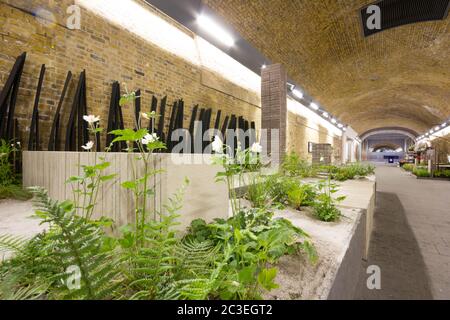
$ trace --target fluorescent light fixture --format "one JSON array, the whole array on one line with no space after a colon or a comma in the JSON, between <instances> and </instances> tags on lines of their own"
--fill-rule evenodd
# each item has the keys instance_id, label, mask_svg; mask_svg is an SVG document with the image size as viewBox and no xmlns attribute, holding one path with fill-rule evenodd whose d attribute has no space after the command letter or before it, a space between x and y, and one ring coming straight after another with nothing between
<instances>
[{"instance_id":1,"label":"fluorescent light fixture","mask_svg":"<svg viewBox=\"0 0 450 320\"><path fill-rule=\"evenodd\" d=\"M327 112L323 112L322 115L324 118L329 118L329 114Z\"/></svg>"},{"instance_id":2,"label":"fluorescent light fixture","mask_svg":"<svg viewBox=\"0 0 450 320\"><path fill-rule=\"evenodd\" d=\"M316 111L319 110L319 107L316 103L312 102L310 104L311 109L316 110Z\"/></svg>"},{"instance_id":3,"label":"fluorescent light fixture","mask_svg":"<svg viewBox=\"0 0 450 320\"><path fill-rule=\"evenodd\" d=\"M334 125L335 124L337 123L337 120L334 118L332 118L331 121Z\"/></svg>"},{"instance_id":4,"label":"fluorescent light fixture","mask_svg":"<svg viewBox=\"0 0 450 320\"><path fill-rule=\"evenodd\" d=\"M443 128L447 126L447 123L444 123L440 126Z\"/></svg>"},{"instance_id":5,"label":"fluorescent light fixture","mask_svg":"<svg viewBox=\"0 0 450 320\"><path fill-rule=\"evenodd\" d=\"M437 127L436 126L434 130L436 131L439 131L440 129L440 127L438 126Z\"/></svg>"},{"instance_id":6,"label":"fluorescent light fixture","mask_svg":"<svg viewBox=\"0 0 450 320\"><path fill-rule=\"evenodd\" d=\"M225 45L229 47L233 46L235 42L235 41L231 35L211 18L205 15L200 15L197 19L197 21L200 27L206 32L220 41Z\"/></svg>"},{"instance_id":7,"label":"fluorescent light fixture","mask_svg":"<svg viewBox=\"0 0 450 320\"><path fill-rule=\"evenodd\" d=\"M295 88L292 92L294 96L295 96L300 99L303 99L304 95L300 90L296 89Z\"/></svg>"},{"instance_id":8,"label":"fluorescent light fixture","mask_svg":"<svg viewBox=\"0 0 450 320\"><path fill-rule=\"evenodd\" d=\"M338 125L338 128L343 128L343 126L340 122Z\"/></svg>"},{"instance_id":9,"label":"fluorescent light fixture","mask_svg":"<svg viewBox=\"0 0 450 320\"><path fill-rule=\"evenodd\" d=\"M429 136L429 133L426 133L425 136Z\"/></svg>"}]
</instances>

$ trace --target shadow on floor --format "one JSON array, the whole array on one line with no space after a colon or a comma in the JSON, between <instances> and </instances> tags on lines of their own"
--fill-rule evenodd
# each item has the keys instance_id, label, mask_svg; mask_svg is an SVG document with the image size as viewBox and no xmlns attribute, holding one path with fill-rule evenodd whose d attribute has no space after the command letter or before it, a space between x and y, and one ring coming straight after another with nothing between
<instances>
[{"instance_id":1,"label":"shadow on floor","mask_svg":"<svg viewBox=\"0 0 450 320\"><path fill-rule=\"evenodd\" d=\"M396 194L377 192L377 202L374 219L374 227L370 247L368 261L363 263L363 269L360 274L359 284L356 290L355 299L373 300L380 299L432 299L432 294L429 284L429 280L425 264L417 242L411 229L408 224L403 206ZM381 290L369 290L366 284L368 276L366 272L368 266L375 265L380 266L381 272Z\"/></svg>"}]
</instances>

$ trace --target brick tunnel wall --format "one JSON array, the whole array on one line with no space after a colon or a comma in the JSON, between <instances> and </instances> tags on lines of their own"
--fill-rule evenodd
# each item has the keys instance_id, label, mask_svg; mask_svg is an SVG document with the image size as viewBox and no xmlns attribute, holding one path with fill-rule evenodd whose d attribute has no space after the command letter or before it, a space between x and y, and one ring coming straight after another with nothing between
<instances>
[{"instance_id":1,"label":"brick tunnel wall","mask_svg":"<svg viewBox=\"0 0 450 320\"><path fill-rule=\"evenodd\" d=\"M201 107L213 108L212 124L215 119L216 111L222 109L222 121L226 115L236 114L256 123L258 128L260 121L260 99L259 94L235 84L217 73L188 61L151 43L83 8L81 12L81 30L71 30L66 27L66 8L75 2L68 0L57 1L49 0L5 0L0 3L0 88L4 85L17 56L26 51L28 52L19 92L16 111L23 143L27 140L36 90L41 64L46 64L47 71L45 77L39 106L40 120L41 146L46 149L53 118L65 80L66 74L70 70L74 75L63 106L62 130L61 139L63 144L66 123L80 72L85 68L87 75L87 94L88 112L101 116L103 121L102 125L106 127L110 100L112 81L126 83L129 90L142 89L142 108L149 111L152 95L160 99L164 96L168 95L168 108L165 116L170 117L170 107L175 100L183 98L185 102L185 128L190 118L192 108L196 103ZM54 14L57 23L48 25L39 21L31 13L41 6ZM163 18L172 25L193 37L194 35L148 5L142 5L149 11ZM124 109L124 125L133 126L133 110Z\"/></svg>"}]
</instances>

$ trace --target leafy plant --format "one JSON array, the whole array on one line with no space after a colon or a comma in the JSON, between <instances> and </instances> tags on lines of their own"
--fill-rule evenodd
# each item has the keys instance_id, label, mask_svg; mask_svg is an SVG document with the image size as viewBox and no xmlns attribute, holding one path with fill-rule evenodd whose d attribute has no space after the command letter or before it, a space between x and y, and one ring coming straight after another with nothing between
<instances>
[{"instance_id":1,"label":"leafy plant","mask_svg":"<svg viewBox=\"0 0 450 320\"><path fill-rule=\"evenodd\" d=\"M311 177L317 177L317 171L315 167L311 165L306 161L301 159L296 153L293 152L286 156L281 166L282 173L287 176L294 177L304 177L302 178Z\"/></svg>"},{"instance_id":2,"label":"leafy plant","mask_svg":"<svg viewBox=\"0 0 450 320\"><path fill-rule=\"evenodd\" d=\"M440 178L450 178L450 170L438 170L434 172L434 176Z\"/></svg>"},{"instance_id":3,"label":"leafy plant","mask_svg":"<svg viewBox=\"0 0 450 320\"><path fill-rule=\"evenodd\" d=\"M20 143L9 143L5 140L1 140L0 147L0 199L8 199L10 198L20 200L27 200L31 198L31 194L22 188L20 180L14 171L11 158L14 152L19 152Z\"/></svg>"},{"instance_id":4,"label":"leafy plant","mask_svg":"<svg viewBox=\"0 0 450 320\"><path fill-rule=\"evenodd\" d=\"M401 167L405 170L411 172L413 171L415 166L413 165L415 164L405 164Z\"/></svg>"},{"instance_id":5,"label":"leafy plant","mask_svg":"<svg viewBox=\"0 0 450 320\"><path fill-rule=\"evenodd\" d=\"M251 179L251 181L247 188L246 196L248 200L252 203L253 207L260 208L265 208L265 207L269 208L272 204L272 199L270 199L270 195L267 187L266 178L261 176L262 175L257 175Z\"/></svg>"},{"instance_id":6,"label":"leafy plant","mask_svg":"<svg viewBox=\"0 0 450 320\"><path fill-rule=\"evenodd\" d=\"M352 180L356 178L367 177L365 176L373 175L375 171L375 167L371 164L366 165L358 163L352 163L342 166L335 166L331 165L325 166L321 166L320 169L330 175L332 179L340 181Z\"/></svg>"},{"instance_id":7,"label":"leafy plant","mask_svg":"<svg viewBox=\"0 0 450 320\"><path fill-rule=\"evenodd\" d=\"M253 172L262 166L260 161L259 152L253 152L252 149L261 149L260 145L256 143L251 148L243 150L239 143L236 150L232 150L230 146L224 145L219 136L215 136L212 146L213 152L214 150L213 164L220 165L223 169L223 171L216 173L216 182L226 182L227 187L233 214L235 215L241 211L241 203L236 192L236 181L243 185L243 175L249 172Z\"/></svg>"},{"instance_id":8,"label":"leafy plant","mask_svg":"<svg viewBox=\"0 0 450 320\"><path fill-rule=\"evenodd\" d=\"M431 176L427 169L424 169L422 168L417 167L413 169L413 174L417 176L418 177L429 177Z\"/></svg>"},{"instance_id":9,"label":"leafy plant","mask_svg":"<svg viewBox=\"0 0 450 320\"><path fill-rule=\"evenodd\" d=\"M68 201L61 203L51 200L45 191L39 188L34 188L36 212L36 216L49 226L49 231L41 233L28 242L10 237L1 237L0 245L10 250L14 250L15 256L0 268L6 270L0 279L0 283L9 283L12 288L7 296L19 296L26 298L37 295L44 295L48 298L77 299L104 299L112 297L116 287L120 268L120 264L112 252L103 251L103 232L100 227L82 217L76 215L73 203ZM71 287L69 283L72 270L76 273L73 279L80 282ZM5 291L1 291L0 295L5 295Z\"/></svg>"},{"instance_id":10,"label":"leafy plant","mask_svg":"<svg viewBox=\"0 0 450 320\"><path fill-rule=\"evenodd\" d=\"M302 251L307 253L313 263L317 258L316 251L308 240L309 236L300 229L292 225L288 220L282 219L272 220L272 213L263 210L253 209L246 212L242 212L226 221L218 219L213 223L207 224L202 220L196 220L192 222L190 232L185 238L200 241L208 240L213 242L220 248L230 248L230 254L226 264L228 272L227 277L230 277L237 287L228 284L225 289L225 296L221 298L234 299L243 299L258 298L263 289L271 289L275 287L270 275L276 274L276 269L267 270L267 263L275 265L284 254L294 254ZM238 272L236 276L234 269Z\"/></svg>"},{"instance_id":11,"label":"leafy plant","mask_svg":"<svg viewBox=\"0 0 450 320\"><path fill-rule=\"evenodd\" d=\"M0 149L0 186L7 186L12 185L18 183L14 173L10 159L11 155L16 149L13 144L8 143L4 140L1 140Z\"/></svg>"},{"instance_id":12,"label":"leafy plant","mask_svg":"<svg viewBox=\"0 0 450 320\"><path fill-rule=\"evenodd\" d=\"M337 184L331 182L330 177L326 180L322 180L318 185L319 192L317 196L316 200L314 204L314 214L321 220L326 222L337 221L341 215L340 211L336 206L336 204L342 201L347 197L343 196L340 196L335 199L334 200L333 196L338 190Z\"/></svg>"}]
</instances>

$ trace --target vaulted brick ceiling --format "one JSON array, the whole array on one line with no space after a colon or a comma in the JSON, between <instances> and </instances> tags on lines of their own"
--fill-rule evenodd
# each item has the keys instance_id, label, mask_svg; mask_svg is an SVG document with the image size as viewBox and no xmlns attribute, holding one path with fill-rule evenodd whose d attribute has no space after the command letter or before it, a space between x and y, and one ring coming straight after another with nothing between
<instances>
[{"instance_id":1,"label":"vaulted brick ceiling","mask_svg":"<svg viewBox=\"0 0 450 320\"><path fill-rule=\"evenodd\" d=\"M290 77L331 112L361 133L374 128L389 127L405 127L420 133L442 122L450 116L450 17L442 21L417 23L390 29L366 38L362 34L359 9L374 1L370 0L225 0L202 0L223 17L244 37L271 60L285 65Z\"/></svg>"}]
</instances>

